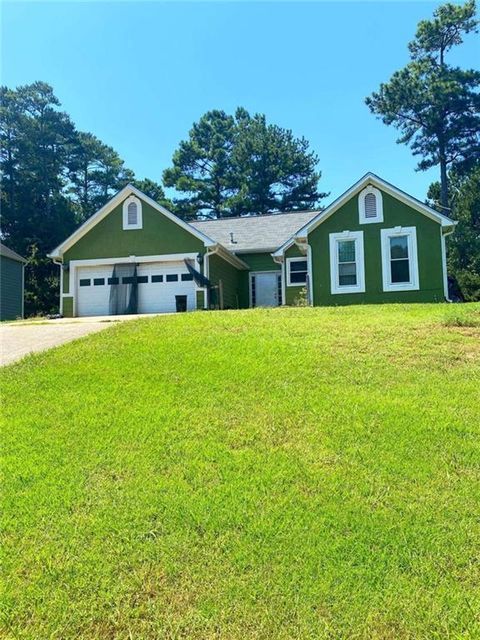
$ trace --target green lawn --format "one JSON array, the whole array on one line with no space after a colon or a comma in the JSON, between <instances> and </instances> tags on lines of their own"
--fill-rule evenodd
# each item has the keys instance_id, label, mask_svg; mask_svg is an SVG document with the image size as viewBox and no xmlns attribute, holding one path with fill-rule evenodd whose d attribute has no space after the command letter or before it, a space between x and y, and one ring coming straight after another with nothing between
<instances>
[{"instance_id":1,"label":"green lawn","mask_svg":"<svg viewBox=\"0 0 480 640\"><path fill-rule=\"evenodd\" d=\"M120 640L187 639L448 639L480 638L480 305L394 305L314 309L305 308L186 314L130 321L55 350L28 358L2 371L3 429L3 638Z\"/></svg>"}]
</instances>

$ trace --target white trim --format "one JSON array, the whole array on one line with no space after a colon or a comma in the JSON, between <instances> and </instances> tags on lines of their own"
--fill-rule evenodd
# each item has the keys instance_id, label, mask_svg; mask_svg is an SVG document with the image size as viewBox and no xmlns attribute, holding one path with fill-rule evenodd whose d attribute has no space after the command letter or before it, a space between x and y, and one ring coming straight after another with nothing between
<instances>
[{"instance_id":1,"label":"white trim","mask_svg":"<svg viewBox=\"0 0 480 640\"><path fill-rule=\"evenodd\" d=\"M363 231L358 231L354 232L348 231L344 231L339 233L329 233L330 272L331 294L338 294L365 293L365 277L364 250ZM355 241L355 257L357 285L339 285L338 254L338 243L342 240L351 240Z\"/></svg>"},{"instance_id":2,"label":"white trim","mask_svg":"<svg viewBox=\"0 0 480 640\"><path fill-rule=\"evenodd\" d=\"M286 297L286 265L285 260L282 260L281 264L282 282L282 306L284 306L287 304Z\"/></svg>"},{"instance_id":3,"label":"white trim","mask_svg":"<svg viewBox=\"0 0 480 640\"><path fill-rule=\"evenodd\" d=\"M446 233L441 233L441 246L442 260L443 282L445 299L447 302L451 302L451 299L449 298L448 285L447 255L446 244L446 236L452 234L453 230Z\"/></svg>"},{"instance_id":4,"label":"white trim","mask_svg":"<svg viewBox=\"0 0 480 640\"><path fill-rule=\"evenodd\" d=\"M122 208L123 218L123 230L135 230L142 229L143 227L142 204L140 199L136 196L132 194L124 200ZM136 224L128 224L128 209L130 204L136 204L137 210L137 219Z\"/></svg>"},{"instance_id":5,"label":"white trim","mask_svg":"<svg viewBox=\"0 0 480 640\"><path fill-rule=\"evenodd\" d=\"M290 264L293 262L306 262L307 265L306 272L308 278L309 268L308 256L302 256L300 257L290 257L286 259L286 263L287 285L289 287L305 287L307 283L292 283L290 277L291 273L290 272Z\"/></svg>"},{"instance_id":6,"label":"white trim","mask_svg":"<svg viewBox=\"0 0 480 640\"><path fill-rule=\"evenodd\" d=\"M416 227L398 227L387 229L381 229L382 274L383 291L387 292L408 291L419 290L418 255L416 233ZM391 283L390 238L396 236L407 236L408 240L408 253L410 281L406 283Z\"/></svg>"},{"instance_id":7,"label":"white trim","mask_svg":"<svg viewBox=\"0 0 480 640\"><path fill-rule=\"evenodd\" d=\"M359 225L360 224L383 223L383 199L381 191L370 184L360 192L358 196ZM368 194L372 194L375 198L376 204L376 216L371 218L366 216L365 199Z\"/></svg>"},{"instance_id":8,"label":"white trim","mask_svg":"<svg viewBox=\"0 0 480 640\"><path fill-rule=\"evenodd\" d=\"M308 273L307 271L308 279L308 290L309 304L313 307L313 278L312 255L312 249L310 245L307 245L307 265Z\"/></svg>"},{"instance_id":9,"label":"white trim","mask_svg":"<svg viewBox=\"0 0 480 640\"><path fill-rule=\"evenodd\" d=\"M22 265L22 308L21 315L22 319L24 319L24 315L25 295L25 268L26 262L24 261Z\"/></svg>"},{"instance_id":10,"label":"white trim","mask_svg":"<svg viewBox=\"0 0 480 640\"><path fill-rule=\"evenodd\" d=\"M179 218L135 187L129 184L114 196L99 210L94 214L63 242L54 249L51 253L47 254L49 258L59 258L82 237L104 218L126 198L133 194L185 230L195 237L201 240L205 246L212 246L216 244L213 240L195 228Z\"/></svg>"}]
</instances>

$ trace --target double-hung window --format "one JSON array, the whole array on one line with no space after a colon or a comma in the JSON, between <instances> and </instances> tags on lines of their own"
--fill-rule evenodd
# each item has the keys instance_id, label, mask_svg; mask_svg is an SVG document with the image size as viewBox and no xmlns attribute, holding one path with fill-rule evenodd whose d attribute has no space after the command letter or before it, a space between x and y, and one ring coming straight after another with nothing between
<instances>
[{"instance_id":1,"label":"double-hung window","mask_svg":"<svg viewBox=\"0 0 480 640\"><path fill-rule=\"evenodd\" d=\"M360 293L365 291L364 258L363 232L346 232L330 234L330 258L331 290L332 294L351 293Z\"/></svg>"},{"instance_id":2,"label":"double-hung window","mask_svg":"<svg viewBox=\"0 0 480 640\"><path fill-rule=\"evenodd\" d=\"M307 284L308 266L307 258L301 257L296 257L292 258L287 258L286 264L287 268L287 286L303 286Z\"/></svg>"},{"instance_id":3,"label":"double-hung window","mask_svg":"<svg viewBox=\"0 0 480 640\"><path fill-rule=\"evenodd\" d=\"M381 230L382 264L383 291L398 291L419 290L419 285L417 251L416 227L396 227L394 228Z\"/></svg>"}]
</instances>

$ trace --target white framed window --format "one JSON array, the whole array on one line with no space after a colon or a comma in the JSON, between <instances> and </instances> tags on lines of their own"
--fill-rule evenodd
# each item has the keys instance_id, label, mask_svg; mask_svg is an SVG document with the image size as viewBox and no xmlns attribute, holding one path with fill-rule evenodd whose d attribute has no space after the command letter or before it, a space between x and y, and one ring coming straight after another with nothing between
<instances>
[{"instance_id":1,"label":"white framed window","mask_svg":"<svg viewBox=\"0 0 480 640\"><path fill-rule=\"evenodd\" d=\"M352 232L345 231L341 233L334 233L329 235L330 261L331 289L331 294L354 293L361 293L365 291L364 251L363 231Z\"/></svg>"},{"instance_id":2,"label":"white framed window","mask_svg":"<svg viewBox=\"0 0 480 640\"><path fill-rule=\"evenodd\" d=\"M383 200L381 191L371 185L370 185L361 191L358 197L359 217L359 224L378 223L383 222Z\"/></svg>"},{"instance_id":3,"label":"white framed window","mask_svg":"<svg viewBox=\"0 0 480 640\"><path fill-rule=\"evenodd\" d=\"M287 258L286 262L287 272L287 286L306 286L308 275L308 261L306 257L295 257L293 258Z\"/></svg>"},{"instance_id":4,"label":"white framed window","mask_svg":"<svg viewBox=\"0 0 480 640\"><path fill-rule=\"evenodd\" d=\"M140 199L132 195L123 202L123 230L142 229L142 204Z\"/></svg>"},{"instance_id":5,"label":"white framed window","mask_svg":"<svg viewBox=\"0 0 480 640\"><path fill-rule=\"evenodd\" d=\"M381 230L382 269L383 291L406 291L419 289L418 261L416 231L416 227L398 227Z\"/></svg>"}]
</instances>

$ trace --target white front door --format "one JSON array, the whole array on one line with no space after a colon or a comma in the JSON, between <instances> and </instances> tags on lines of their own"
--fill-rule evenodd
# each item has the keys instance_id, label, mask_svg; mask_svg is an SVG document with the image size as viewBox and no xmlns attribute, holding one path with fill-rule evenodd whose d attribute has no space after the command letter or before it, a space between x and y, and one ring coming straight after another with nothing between
<instances>
[{"instance_id":1,"label":"white front door","mask_svg":"<svg viewBox=\"0 0 480 640\"><path fill-rule=\"evenodd\" d=\"M281 274L277 271L272 272L254 273L251 276L251 294L252 306L259 307L270 307L279 305L279 295L281 295Z\"/></svg>"}]
</instances>

